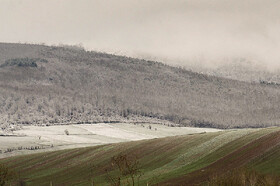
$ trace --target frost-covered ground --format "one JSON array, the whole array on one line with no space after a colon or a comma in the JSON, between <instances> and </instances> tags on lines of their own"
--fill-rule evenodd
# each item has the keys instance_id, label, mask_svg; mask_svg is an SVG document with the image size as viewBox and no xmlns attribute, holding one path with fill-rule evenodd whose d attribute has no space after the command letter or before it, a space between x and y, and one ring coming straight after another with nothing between
<instances>
[{"instance_id":1,"label":"frost-covered ground","mask_svg":"<svg viewBox=\"0 0 280 186\"><path fill-rule=\"evenodd\" d=\"M130 124L126 123L108 124L101 123L99 124L91 124L69 125L49 126L45 127L35 126L24 126L23 129L14 132L12 136L0 136L0 158L15 155L46 151L89 146L130 141L157 138L171 136L207 132L211 132L220 131L217 129L200 128L182 127L170 127L158 124ZM65 130L68 130L69 135L65 135Z\"/></svg>"}]
</instances>

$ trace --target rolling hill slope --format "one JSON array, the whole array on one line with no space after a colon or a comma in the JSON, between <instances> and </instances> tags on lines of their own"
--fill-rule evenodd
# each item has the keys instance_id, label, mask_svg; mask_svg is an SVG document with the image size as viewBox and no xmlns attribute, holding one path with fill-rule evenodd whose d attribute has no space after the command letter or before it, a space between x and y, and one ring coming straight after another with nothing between
<instances>
[{"instance_id":1,"label":"rolling hill slope","mask_svg":"<svg viewBox=\"0 0 280 186\"><path fill-rule=\"evenodd\" d=\"M3 129L12 125L27 124L47 124L116 121L134 118L137 122L149 118L154 118L162 120L167 120L184 125L206 127L228 128L237 127L261 127L279 125L280 121L278 114L280 110L280 87L263 84L243 82L199 74L179 68L169 66L161 63L88 51L73 47L52 47L39 45L13 44L0 43L0 124Z\"/></svg>"},{"instance_id":2,"label":"rolling hill slope","mask_svg":"<svg viewBox=\"0 0 280 186\"><path fill-rule=\"evenodd\" d=\"M263 173L280 175L279 164L279 160L280 128L268 128L266 129L251 129L231 130L219 132L179 136L133 142L129 142L100 146L51 152L29 155L13 157L0 160L0 162L6 165L12 170L19 173L22 180L32 185L49 185L51 181L55 185L89 185L92 180L98 185L106 185L108 174L113 176L119 173L112 167L111 158L120 154L126 154L130 158L137 158L139 169L143 174L140 178L140 185L153 184L159 183L167 185L186 184L190 185L202 183L214 174L220 175L235 168L246 167Z\"/></svg>"}]
</instances>

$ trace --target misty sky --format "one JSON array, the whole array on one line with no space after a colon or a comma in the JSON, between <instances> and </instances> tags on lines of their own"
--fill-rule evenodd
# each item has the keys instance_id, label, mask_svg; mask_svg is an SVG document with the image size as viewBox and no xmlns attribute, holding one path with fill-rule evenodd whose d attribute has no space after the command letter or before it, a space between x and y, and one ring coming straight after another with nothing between
<instances>
[{"instance_id":1,"label":"misty sky","mask_svg":"<svg viewBox=\"0 0 280 186\"><path fill-rule=\"evenodd\" d=\"M77 44L82 43L86 49L91 50L103 51L118 54L158 60L174 64L185 65L189 63L199 63L205 65L219 64L234 58L245 58L258 61L271 67L280 67L280 0L274 0L0 0L0 42L19 42L57 44Z\"/></svg>"}]
</instances>

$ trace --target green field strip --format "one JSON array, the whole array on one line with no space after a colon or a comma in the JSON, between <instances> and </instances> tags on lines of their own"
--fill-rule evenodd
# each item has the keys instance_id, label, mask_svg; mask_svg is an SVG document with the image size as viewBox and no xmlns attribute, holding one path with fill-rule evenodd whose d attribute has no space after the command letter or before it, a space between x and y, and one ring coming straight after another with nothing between
<instances>
[{"instance_id":1,"label":"green field strip","mask_svg":"<svg viewBox=\"0 0 280 186\"><path fill-rule=\"evenodd\" d=\"M144 174L141 178L141 184L151 183L149 184L157 183L183 176L194 171L198 170L211 164L251 142L273 132L280 130L279 128L268 128L266 129L251 129L231 130L219 132L169 137L147 140L128 142L75 149L41 153L29 155L25 155L2 159L1 158L0 163L4 163L16 171L21 173L21 177L30 185L49 185L50 181L55 185L71 184L80 185L89 185L92 176L96 184L103 185L107 183L105 169L110 170L110 161L112 157L121 153L139 157L140 169ZM280 162L280 150L279 146L270 150L250 163L251 167L257 170L266 170L263 172L272 172L279 173L280 169L272 164ZM110 173L115 174L115 172Z\"/></svg>"}]
</instances>

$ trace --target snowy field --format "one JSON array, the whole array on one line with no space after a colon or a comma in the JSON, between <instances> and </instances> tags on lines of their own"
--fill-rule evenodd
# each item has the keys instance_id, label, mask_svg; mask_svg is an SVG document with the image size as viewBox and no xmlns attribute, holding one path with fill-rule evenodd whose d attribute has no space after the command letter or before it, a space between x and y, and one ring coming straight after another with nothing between
<instances>
[{"instance_id":1,"label":"snowy field","mask_svg":"<svg viewBox=\"0 0 280 186\"><path fill-rule=\"evenodd\" d=\"M14 132L12 136L0 136L0 158L16 155L47 151L90 146L129 141L142 140L146 139L159 138L170 136L189 134L208 132L213 132L220 131L217 129L182 127L169 127L164 125L154 124L123 124L125 123L107 124L102 123L98 124L88 124L70 125L48 126L44 127L34 126L26 126L21 130ZM66 135L65 130L69 131L69 135Z\"/></svg>"}]
</instances>

